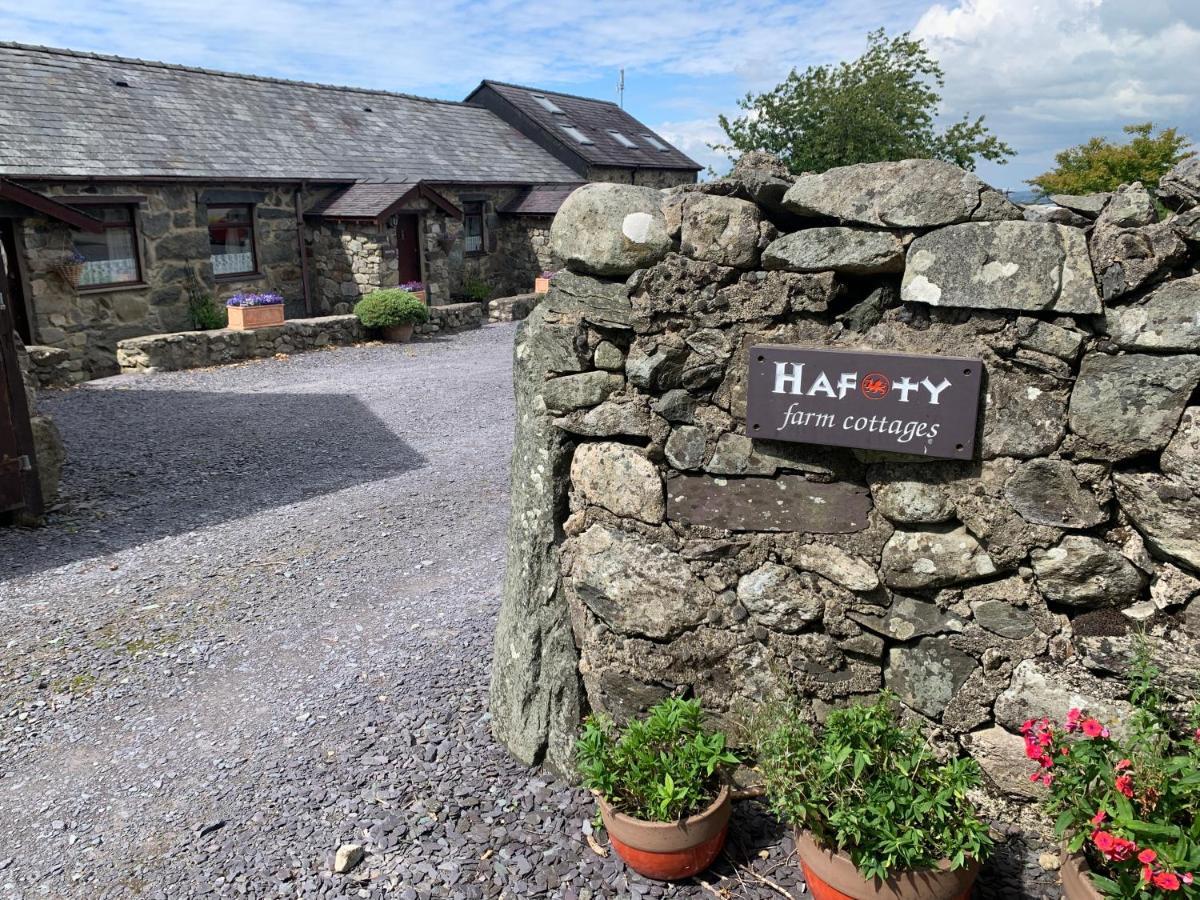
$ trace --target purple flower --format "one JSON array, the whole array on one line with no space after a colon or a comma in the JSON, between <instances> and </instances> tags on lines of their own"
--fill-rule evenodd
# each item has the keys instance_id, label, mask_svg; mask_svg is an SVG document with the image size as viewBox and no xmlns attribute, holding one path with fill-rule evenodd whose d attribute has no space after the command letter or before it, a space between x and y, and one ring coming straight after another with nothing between
<instances>
[{"instance_id":1,"label":"purple flower","mask_svg":"<svg viewBox=\"0 0 1200 900\"><path fill-rule=\"evenodd\" d=\"M399 289L405 291L412 293L414 292L423 291L425 287L424 283L419 281L411 281L399 285Z\"/></svg>"},{"instance_id":2,"label":"purple flower","mask_svg":"<svg viewBox=\"0 0 1200 900\"><path fill-rule=\"evenodd\" d=\"M277 293L270 292L268 293L239 293L229 298L226 302L227 307L252 307L284 304L284 299Z\"/></svg>"},{"instance_id":3,"label":"purple flower","mask_svg":"<svg viewBox=\"0 0 1200 900\"><path fill-rule=\"evenodd\" d=\"M538 277L549 280L555 275L557 274L557 270L545 270L547 271L542 271Z\"/></svg>"}]
</instances>

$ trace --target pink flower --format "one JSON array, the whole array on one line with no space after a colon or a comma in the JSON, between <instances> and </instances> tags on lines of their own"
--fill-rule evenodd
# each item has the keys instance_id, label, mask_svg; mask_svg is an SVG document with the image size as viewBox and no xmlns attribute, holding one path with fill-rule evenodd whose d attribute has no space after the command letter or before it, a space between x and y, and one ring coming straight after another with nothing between
<instances>
[{"instance_id":1,"label":"pink flower","mask_svg":"<svg viewBox=\"0 0 1200 900\"><path fill-rule=\"evenodd\" d=\"M1107 856L1111 853L1115 845L1115 839L1113 835L1107 832L1098 829L1093 832L1091 838L1092 842L1098 851Z\"/></svg>"},{"instance_id":2,"label":"pink flower","mask_svg":"<svg viewBox=\"0 0 1200 900\"><path fill-rule=\"evenodd\" d=\"M1194 879L1193 873L1189 872L1185 872L1181 877L1182 882L1185 884L1190 885L1193 883Z\"/></svg>"},{"instance_id":3,"label":"pink flower","mask_svg":"<svg viewBox=\"0 0 1200 900\"><path fill-rule=\"evenodd\" d=\"M1073 732L1079 729L1079 722L1083 712L1077 708L1070 708L1067 714L1066 723L1066 728L1068 732Z\"/></svg>"},{"instance_id":4,"label":"pink flower","mask_svg":"<svg viewBox=\"0 0 1200 900\"><path fill-rule=\"evenodd\" d=\"M1174 891L1179 890L1181 883L1179 877L1173 873L1163 871L1153 875L1151 882L1155 887L1168 891Z\"/></svg>"},{"instance_id":5,"label":"pink flower","mask_svg":"<svg viewBox=\"0 0 1200 900\"><path fill-rule=\"evenodd\" d=\"M1134 795L1132 784L1132 776L1128 774L1123 774L1116 778L1115 783L1116 790L1128 798L1132 798Z\"/></svg>"},{"instance_id":6,"label":"pink flower","mask_svg":"<svg viewBox=\"0 0 1200 900\"><path fill-rule=\"evenodd\" d=\"M1093 825L1098 825L1104 822L1107 818L1107 813L1103 810L1099 810L1090 820Z\"/></svg>"},{"instance_id":7,"label":"pink flower","mask_svg":"<svg viewBox=\"0 0 1200 900\"><path fill-rule=\"evenodd\" d=\"M1116 763L1114 767L1117 772L1121 771L1132 766L1131 760L1127 759L1122 759Z\"/></svg>"},{"instance_id":8,"label":"pink flower","mask_svg":"<svg viewBox=\"0 0 1200 900\"><path fill-rule=\"evenodd\" d=\"M1157 852L1148 848L1141 851L1137 857L1139 861L1145 864L1152 864L1157 858Z\"/></svg>"},{"instance_id":9,"label":"pink flower","mask_svg":"<svg viewBox=\"0 0 1200 900\"><path fill-rule=\"evenodd\" d=\"M1101 736L1105 730L1103 725L1097 720L1093 718L1088 718L1082 722L1081 728L1085 735L1090 738L1095 738Z\"/></svg>"}]
</instances>

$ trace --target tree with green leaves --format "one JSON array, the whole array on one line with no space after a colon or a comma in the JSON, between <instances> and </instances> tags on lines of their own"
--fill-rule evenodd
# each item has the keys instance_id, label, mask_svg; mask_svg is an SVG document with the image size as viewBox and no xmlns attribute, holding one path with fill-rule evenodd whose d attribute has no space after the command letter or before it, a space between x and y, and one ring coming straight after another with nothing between
<instances>
[{"instance_id":1,"label":"tree with green leaves","mask_svg":"<svg viewBox=\"0 0 1200 900\"><path fill-rule=\"evenodd\" d=\"M1139 181L1148 188L1156 187L1161 177L1177 163L1196 154L1184 150L1191 142L1174 128L1161 129L1156 136L1154 123L1147 122L1125 126L1123 131L1132 137L1127 143L1118 144L1101 137L1094 137L1085 143L1062 151L1055 156L1057 167L1027 182L1044 194L1083 194L1111 191L1123 184Z\"/></svg>"},{"instance_id":2,"label":"tree with green leaves","mask_svg":"<svg viewBox=\"0 0 1200 900\"><path fill-rule=\"evenodd\" d=\"M1015 152L988 130L981 115L973 120L968 116L938 131L935 121L943 79L942 68L919 41L906 33L890 39L882 28L869 34L867 51L855 61L807 68L802 74L793 69L783 83L760 95L748 94L737 103L746 114L731 120L722 114L719 120L729 142L711 147L732 156L753 150L765 150L779 156L794 173L819 172L841 165L912 158L938 158L971 170L980 158L1003 164Z\"/></svg>"}]
</instances>

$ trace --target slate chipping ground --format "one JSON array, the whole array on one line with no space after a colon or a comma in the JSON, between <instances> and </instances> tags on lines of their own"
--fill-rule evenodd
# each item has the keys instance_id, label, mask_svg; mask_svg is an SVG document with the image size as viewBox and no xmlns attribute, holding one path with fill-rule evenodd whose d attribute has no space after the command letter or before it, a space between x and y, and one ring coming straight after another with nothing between
<instances>
[{"instance_id":1,"label":"slate chipping ground","mask_svg":"<svg viewBox=\"0 0 1200 900\"><path fill-rule=\"evenodd\" d=\"M63 506L47 529L0 531L0 611L5 623L0 669L0 897L395 897L402 898L559 897L780 897L775 888L725 864L699 882L666 887L629 875L615 857L599 858L586 843L594 807L588 794L518 765L491 740L485 707L491 643L503 566L512 421L511 352L514 325L408 346L366 346L209 370L110 379L46 397L46 406L64 431L70 456ZM754 803L741 803L734 821L744 840L728 852L799 897L790 842ZM348 840L363 843L369 855L348 877L330 874L333 850Z\"/></svg>"}]
</instances>

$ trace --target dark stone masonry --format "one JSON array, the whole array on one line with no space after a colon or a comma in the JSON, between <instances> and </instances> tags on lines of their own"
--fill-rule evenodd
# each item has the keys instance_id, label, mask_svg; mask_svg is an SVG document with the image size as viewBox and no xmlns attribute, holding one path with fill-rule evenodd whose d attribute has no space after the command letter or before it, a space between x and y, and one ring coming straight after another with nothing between
<instances>
[{"instance_id":1,"label":"dark stone masonry","mask_svg":"<svg viewBox=\"0 0 1200 900\"><path fill-rule=\"evenodd\" d=\"M1017 730L1024 719L1083 705L1118 723L1129 709L1121 679L1136 628L1148 631L1169 681L1185 680L1200 661L1200 464L1200 335L1192 315L1200 296L1193 174L1177 172L1176 214L1158 222L1150 193L1137 183L1049 222L1043 209L1023 210L967 172L934 160L870 164L794 178L769 158L752 154L727 179L661 191L639 186L587 185L571 196L554 220L551 247L568 266L520 329L515 353L517 413L508 568L493 667L493 732L518 758L566 771L580 715L592 708L625 719L669 693L694 694L734 732L760 700L795 691L818 720L829 707L888 687L947 744L977 757L987 777L984 810L1036 849L1047 836ZM975 458L965 461L752 439L745 430L747 347L761 343L982 359L984 373Z\"/></svg>"}]
</instances>

